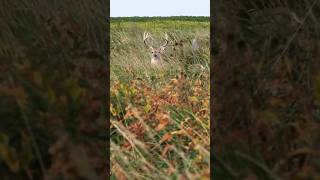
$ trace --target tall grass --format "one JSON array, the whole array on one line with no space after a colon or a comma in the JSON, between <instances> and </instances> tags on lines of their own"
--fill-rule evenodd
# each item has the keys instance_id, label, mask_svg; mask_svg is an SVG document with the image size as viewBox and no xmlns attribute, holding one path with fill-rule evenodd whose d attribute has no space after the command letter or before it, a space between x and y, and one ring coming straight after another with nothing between
<instances>
[{"instance_id":1,"label":"tall grass","mask_svg":"<svg viewBox=\"0 0 320 180\"><path fill-rule=\"evenodd\" d=\"M0 66L1 70L0 91L1 104L0 116L1 120L0 133L0 169L1 179L95 179L105 177L105 138L103 134L105 130L105 104L104 99L106 90L105 83L105 73L106 41L108 23L105 18L104 10L106 6L100 1L45 1L24 0L20 1L0 1Z\"/></svg>"},{"instance_id":2,"label":"tall grass","mask_svg":"<svg viewBox=\"0 0 320 180\"><path fill-rule=\"evenodd\" d=\"M214 55L214 64L213 68L214 76L212 89L215 93L214 98L213 112L215 119L215 146L212 156L215 160L215 169L213 173L217 179L319 179L319 158L319 113L314 113L319 111L319 62L319 9L320 5L318 0L277 1L261 0L248 1L244 0L232 0L216 2L213 10L216 14L214 23L215 35L212 44L217 44Z\"/></svg>"},{"instance_id":3,"label":"tall grass","mask_svg":"<svg viewBox=\"0 0 320 180\"><path fill-rule=\"evenodd\" d=\"M110 65L111 71L111 140L111 171L113 179L177 179L183 177L189 179L209 179L210 170L209 111L209 22L185 21L160 19L135 22L133 17L131 21L111 21L111 49L110 53L111 59ZM164 57L166 64L162 67L151 66L149 53L144 46L142 36L144 31L151 32L156 42L162 43L165 31L170 34L172 42L183 40L183 45L174 50L172 45L168 48ZM198 50L191 47L192 38L197 38L199 46Z\"/></svg>"}]
</instances>

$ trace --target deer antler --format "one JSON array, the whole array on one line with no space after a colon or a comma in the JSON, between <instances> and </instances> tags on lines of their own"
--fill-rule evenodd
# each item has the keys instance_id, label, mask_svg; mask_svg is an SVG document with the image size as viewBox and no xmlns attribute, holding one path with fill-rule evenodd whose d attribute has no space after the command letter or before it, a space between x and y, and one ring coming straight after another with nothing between
<instances>
[{"instance_id":1,"label":"deer antler","mask_svg":"<svg viewBox=\"0 0 320 180\"><path fill-rule=\"evenodd\" d=\"M169 42L168 38L168 34L166 32L165 34L165 44L161 46L163 47L163 48L167 46Z\"/></svg>"},{"instance_id":2,"label":"deer antler","mask_svg":"<svg viewBox=\"0 0 320 180\"><path fill-rule=\"evenodd\" d=\"M145 32L144 31L143 40L145 45L149 48L153 49L153 47L147 44L146 40L150 38L152 39L151 35L149 33Z\"/></svg>"}]
</instances>

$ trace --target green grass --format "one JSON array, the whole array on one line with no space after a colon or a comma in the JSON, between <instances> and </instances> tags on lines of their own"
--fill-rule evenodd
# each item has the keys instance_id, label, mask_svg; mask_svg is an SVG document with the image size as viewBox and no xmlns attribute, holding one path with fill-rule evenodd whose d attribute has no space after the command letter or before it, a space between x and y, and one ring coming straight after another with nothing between
<instances>
[{"instance_id":1,"label":"green grass","mask_svg":"<svg viewBox=\"0 0 320 180\"><path fill-rule=\"evenodd\" d=\"M177 179L182 176L194 179L204 178L209 179L210 168L209 111L209 18L207 21L184 17L164 18L123 18L111 19L111 49L110 53L111 93L111 168L112 178L120 178L124 176L130 179ZM170 42L183 40L183 46L175 52L170 45L163 56L166 63L163 67L157 67L151 66L149 53L143 43L142 35L145 30L154 36L155 43L163 41L164 33L167 32L171 36ZM191 42L192 38L198 38L199 49L192 49Z\"/></svg>"},{"instance_id":2,"label":"green grass","mask_svg":"<svg viewBox=\"0 0 320 180\"><path fill-rule=\"evenodd\" d=\"M157 22L151 20L144 22L117 22L111 23L111 40L110 51L111 61L110 65L111 69L111 82L114 82L115 78L118 78L122 76L120 71L124 72L123 70L125 67L132 66L137 74L144 76L146 71L150 75L151 70L150 65L149 51L144 47L142 36L144 31L150 32L154 37L156 43L163 42L164 33L166 32L172 35L175 39L185 41L184 46L181 50L183 51L183 54L175 59L171 58L166 59L170 61L167 73L171 71L175 73L176 70L182 66L184 66L186 61L189 63L197 63L205 66L207 71L209 68L209 22L177 21L170 21L166 20ZM197 50L191 50L191 40L196 37L201 40L201 47ZM169 56L170 52L164 55ZM167 51L171 51L169 47ZM182 65L179 61L183 61ZM177 55L178 53L173 54Z\"/></svg>"}]
</instances>

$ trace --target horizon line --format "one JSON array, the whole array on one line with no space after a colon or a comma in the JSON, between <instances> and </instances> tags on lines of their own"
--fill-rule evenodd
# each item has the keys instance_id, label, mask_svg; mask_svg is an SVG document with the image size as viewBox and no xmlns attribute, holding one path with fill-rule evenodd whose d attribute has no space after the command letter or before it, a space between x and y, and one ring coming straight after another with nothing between
<instances>
[{"instance_id":1,"label":"horizon line","mask_svg":"<svg viewBox=\"0 0 320 180\"><path fill-rule=\"evenodd\" d=\"M197 16L183 15L175 15L171 16L110 16L110 18L114 18L117 17L115 18L120 17L210 17L210 15L208 16L199 16L201 15Z\"/></svg>"}]
</instances>

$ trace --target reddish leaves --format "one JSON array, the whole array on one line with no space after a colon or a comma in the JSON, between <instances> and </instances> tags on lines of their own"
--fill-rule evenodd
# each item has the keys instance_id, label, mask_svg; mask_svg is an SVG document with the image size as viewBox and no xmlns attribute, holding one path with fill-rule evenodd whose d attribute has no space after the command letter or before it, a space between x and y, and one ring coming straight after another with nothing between
<instances>
[{"instance_id":1,"label":"reddish leaves","mask_svg":"<svg viewBox=\"0 0 320 180\"><path fill-rule=\"evenodd\" d=\"M160 143L160 144L164 142L169 141L173 138L173 135L169 132L165 134L161 139L159 143Z\"/></svg>"},{"instance_id":2,"label":"reddish leaves","mask_svg":"<svg viewBox=\"0 0 320 180\"><path fill-rule=\"evenodd\" d=\"M156 118L159 119L159 123L155 129L156 131L160 131L162 130L169 124L170 120L168 115L166 114L156 114Z\"/></svg>"}]
</instances>

